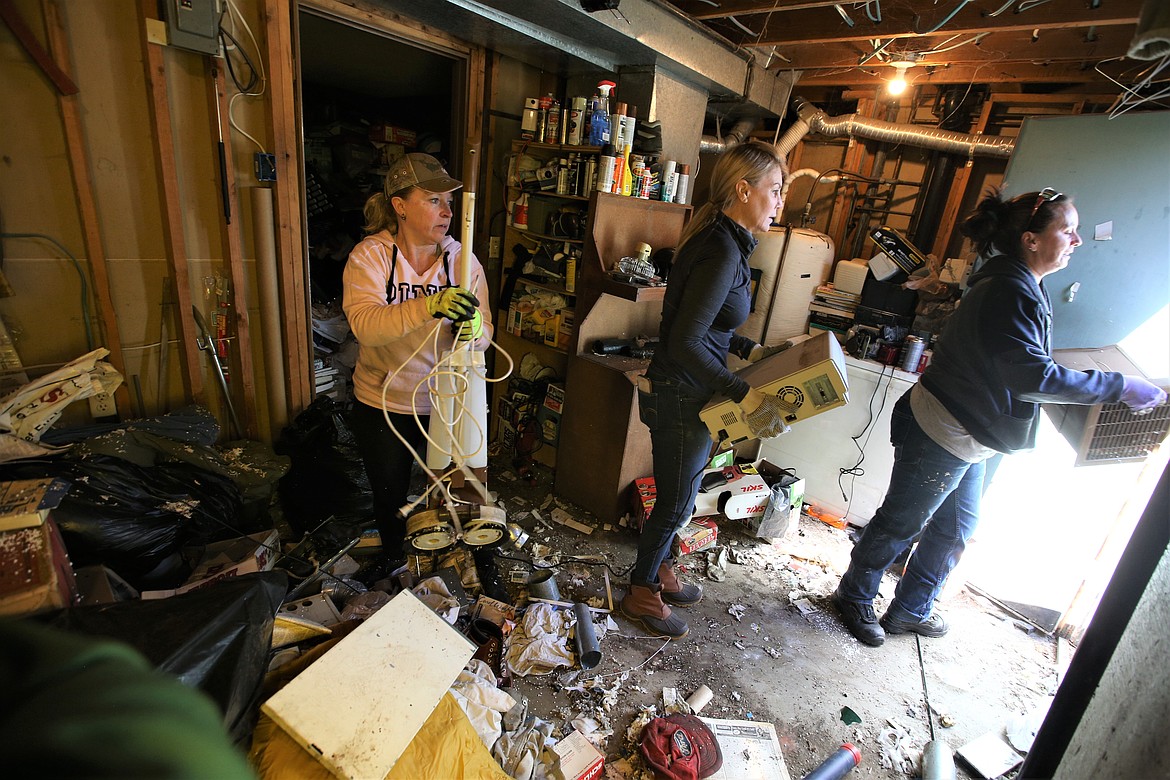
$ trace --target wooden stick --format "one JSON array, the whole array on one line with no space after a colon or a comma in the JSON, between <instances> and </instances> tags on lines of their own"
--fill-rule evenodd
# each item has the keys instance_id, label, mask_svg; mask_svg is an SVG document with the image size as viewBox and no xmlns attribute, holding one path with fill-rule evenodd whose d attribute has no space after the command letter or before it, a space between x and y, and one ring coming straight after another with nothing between
<instances>
[{"instance_id":1,"label":"wooden stick","mask_svg":"<svg viewBox=\"0 0 1170 780\"><path fill-rule=\"evenodd\" d=\"M543 603L566 608L573 608L575 604L568 602L538 598L529 597L529 601ZM609 614L613 611L610 609L597 608L586 605L588 609L592 612L603 614Z\"/></svg>"}]
</instances>

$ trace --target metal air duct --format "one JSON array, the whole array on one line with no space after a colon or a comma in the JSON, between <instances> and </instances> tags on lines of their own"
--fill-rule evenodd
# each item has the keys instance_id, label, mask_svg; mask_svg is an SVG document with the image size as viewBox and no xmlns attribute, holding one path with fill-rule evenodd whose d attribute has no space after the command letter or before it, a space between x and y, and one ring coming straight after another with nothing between
<instances>
[{"instance_id":1,"label":"metal air duct","mask_svg":"<svg viewBox=\"0 0 1170 780\"><path fill-rule=\"evenodd\" d=\"M750 117L739 120L722 138L707 135L701 136L699 149L699 153L708 153L721 154L744 142L759 123L758 118Z\"/></svg>"},{"instance_id":2,"label":"metal air duct","mask_svg":"<svg viewBox=\"0 0 1170 780\"><path fill-rule=\"evenodd\" d=\"M821 110L798 98L796 102L798 121L781 140L778 147L781 154L787 154L806 133L793 131L805 128L809 131L832 137L845 135L866 138L883 142L916 146L969 157L978 156L1009 157L1014 149L1014 139L963 133L915 125L901 125L854 114L830 117Z\"/></svg>"}]
</instances>

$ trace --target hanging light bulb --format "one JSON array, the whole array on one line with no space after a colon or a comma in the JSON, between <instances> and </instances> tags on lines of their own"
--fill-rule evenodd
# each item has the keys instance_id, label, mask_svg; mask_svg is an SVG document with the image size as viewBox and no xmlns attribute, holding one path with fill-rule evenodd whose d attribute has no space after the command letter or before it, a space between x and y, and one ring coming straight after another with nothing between
<instances>
[{"instance_id":1,"label":"hanging light bulb","mask_svg":"<svg viewBox=\"0 0 1170 780\"><path fill-rule=\"evenodd\" d=\"M891 63L896 70L896 74L887 84L887 92L892 95L900 95L905 91L907 84L905 76L907 69L915 63L907 61L899 61Z\"/></svg>"}]
</instances>

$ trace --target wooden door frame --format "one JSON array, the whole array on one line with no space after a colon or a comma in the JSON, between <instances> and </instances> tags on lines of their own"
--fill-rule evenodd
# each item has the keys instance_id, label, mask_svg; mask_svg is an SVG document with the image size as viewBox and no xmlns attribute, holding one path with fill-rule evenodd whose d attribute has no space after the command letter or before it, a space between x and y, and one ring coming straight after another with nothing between
<instances>
[{"instance_id":1,"label":"wooden door frame","mask_svg":"<svg viewBox=\"0 0 1170 780\"><path fill-rule=\"evenodd\" d=\"M484 49L376 5L355 0L264 0L272 135L278 176L273 188L282 317L286 386L285 390L290 418L302 412L313 400L312 354L306 203L298 19L302 10L464 62L459 75L467 94L465 106L453 105L457 133L453 150L454 170L461 171L465 147L482 141L486 58ZM477 218L474 248L486 244L483 220ZM485 155L480 154L478 181L485 181Z\"/></svg>"}]
</instances>

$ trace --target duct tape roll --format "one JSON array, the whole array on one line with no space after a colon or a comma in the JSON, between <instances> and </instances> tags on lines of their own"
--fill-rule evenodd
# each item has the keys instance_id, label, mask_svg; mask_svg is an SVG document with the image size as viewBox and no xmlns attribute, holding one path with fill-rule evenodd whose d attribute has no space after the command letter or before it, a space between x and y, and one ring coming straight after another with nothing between
<instances>
[{"instance_id":1,"label":"duct tape roll","mask_svg":"<svg viewBox=\"0 0 1170 780\"><path fill-rule=\"evenodd\" d=\"M602 657L595 632L590 611L587 605L577 601L573 606L573 611L576 618L575 638L579 661L583 669L591 669L597 666Z\"/></svg>"}]
</instances>

